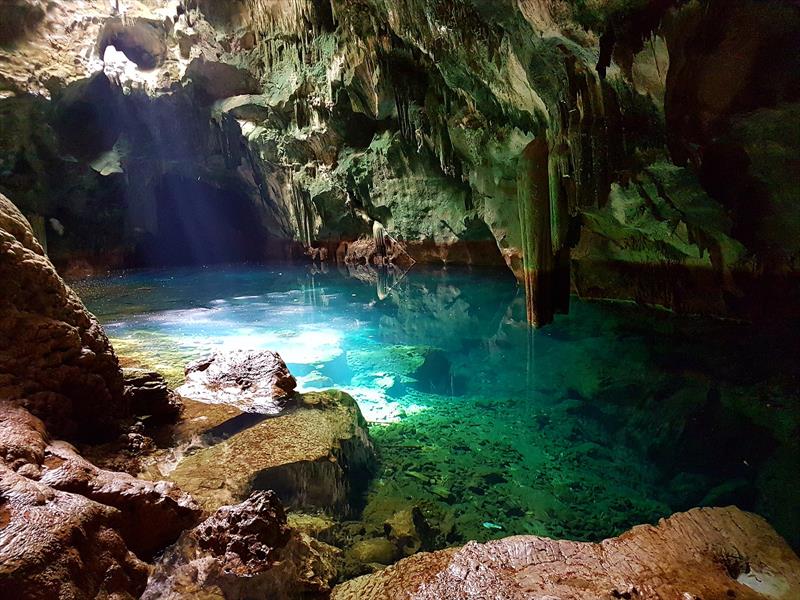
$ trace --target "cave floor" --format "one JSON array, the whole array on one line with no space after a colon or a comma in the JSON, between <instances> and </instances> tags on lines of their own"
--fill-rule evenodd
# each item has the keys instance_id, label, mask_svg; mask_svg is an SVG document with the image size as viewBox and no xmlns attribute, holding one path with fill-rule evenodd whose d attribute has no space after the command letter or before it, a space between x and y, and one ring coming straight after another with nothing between
<instances>
[{"instance_id":1,"label":"cave floor","mask_svg":"<svg viewBox=\"0 0 800 600\"><path fill-rule=\"evenodd\" d=\"M380 469L365 498L363 521L369 529L407 506L418 505L437 531L436 547L525 533L580 540L598 540L694 506L731 504L762 514L796 549L800 544L798 432L800 428L800 369L792 349L798 331L785 325L778 331L743 324L677 317L670 313L618 303L585 302L573 297L571 311L543 330L527 329L521 292L507 272L448 268L379 274L365 267L278 266L191 268L130 272L76 282L72 285L103 324L122 360L162 371L173 386L181 383L184 364L217 348L267 348L280 353L297 379L299 391L341 388L358 400L379 454Z\"/></svg>"}]
</instances>

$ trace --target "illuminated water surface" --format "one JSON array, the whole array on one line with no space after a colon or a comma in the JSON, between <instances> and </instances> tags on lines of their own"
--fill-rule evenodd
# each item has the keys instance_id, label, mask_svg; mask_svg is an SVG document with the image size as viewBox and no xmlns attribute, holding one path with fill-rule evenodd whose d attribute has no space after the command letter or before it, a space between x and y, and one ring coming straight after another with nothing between
<instances>
[{"instance_id":1,"label":"illuminated water surface","mask_svg":"<svg viewBox=\"0 0 800 600\"><path fill-rule=\"evenodd\" d=\"M83 281L74 286L101 320L118 351L165 373L174 385L180 383L184 363L218 348L267 348L280 352L304 391L337 387L353 394L370 423L382 468L371 489L365 514L377 517L409 502L420 505L443 532L445 543L523 533L596 540L692 506L733 504L765 515L796 547L799 540L798 368L792 350L792 331L774 332L673 316L620 304L573 301L571 313L544 330L530 332L524 322L524 305L516 282L506 272L421 269L377 279L375 271L282 267L228 267L137 272Z\"/></svg>"}]
</instances>

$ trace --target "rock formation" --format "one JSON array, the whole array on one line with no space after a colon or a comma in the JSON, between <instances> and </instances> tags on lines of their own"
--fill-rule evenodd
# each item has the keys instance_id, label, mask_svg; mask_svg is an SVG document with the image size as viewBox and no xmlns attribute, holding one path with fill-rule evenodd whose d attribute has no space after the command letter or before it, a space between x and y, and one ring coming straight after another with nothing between
<instances>
[{"instance_id":1,"label":"rock formation","mask_svg":"<svg viewBox=\"0 0 800 600\"><path fill-rule=\"evenodd\" d=\"M186 367L186 382L175 392L199 402L228 404L246 412L254 412L264 414L279 414L293 394L296 382L283 361L278 354L270 351L252 352L244 351L222 352L194 362Z\"/></svg>"},{"instance_id":2,"label":"rock formation","mask_svg":"<svg viewBox=\"0 0 800 600\"><path fill-rule=\"evenodd\" d=\"M196 498L208 511L245 499L252 490L273 489L283 503L292 508L322 509L342 516L351 513L360 491L366 486L374 469L374 452L366 430L366 424L354 400L346 394L332 391L301 395L298 406L272 418L265 418L254 424L248 423L244 429L226 437L214 439L212 429L204 434L210 445L181 458L174 469L157 475L167 477ZM223 431L227 424L220 423L215 429ZM241 417L232 417L231 424Z\"/></svg>"},{"instance_id":3,"label":"rock formation","mask_svg":"<svg viewBox=\"0 0 800 600\"><path fill-rule=\"evenodd\" d=\"M531 322L542 324L567 307L568 290L590 297L631 299L684 311L755 318L792 312L797 288L795 137L779 133L797 122L797 5L783 0L587 2L529 0L488 5L474 0L405 0L399 7L378 0L198 2L185 10L151 1L114 4L96 0L80 3L22 1L14 3L0 50L0 185L47 234L49 251L58 264L81 272L93 266L205 262L309 255L343 259L348 244L371 239L373 222L380 222L414 261L508 265L527 288Z\"/></svg>"},{"instance_id":4,"label":"rock formation","mask_svg":"<svg viewBox=\"0 0 800 600\"><path fill-rule=\"evenodd\" d=\"M795 598L800 592L800 560L762 518L732 508L698 509L674 515L655 526L639 526L620 536L595 544L554 540L529 536L517 536L481 544L472 542L463 547L410 557L384 570L338 585L332 596L333 600L393 600L397 598L428 600L477 598L591 600L602 598L655 599L692 599L733 598L756 600Z\"/></svg>"},{"instance_id":5,"label":"rock formation","mask_svg":"<svg viewBox=\"0 0 800 600\"><path fill-rule=\"evenodd\" d=\"M7 598L100 597L136 597L142 592L148 576L147 560L196 522L201 510L193 500L170 483L141 481L127 474L100 469L83 458L69 443L52 439L48 431L85 439L107 438L119 430L119 420L130 415L130 405L162 410L166 403L165 388L154 394L141 380L123 388L123 376L113 352L99 324L59 276L43 252L26 220L7 198L0 196L0 280L3 292L0 302L0 537L0 587Z\"/></svg>"},{"instance_id":6,"label":"rock formation","mask_svg":"<svg viewBox=\"0 0 800 600\"><path fill-rule=\"evenodd\" d=\"M0 194L0 279L4 290L0 301L0 399L15 400L45 421L51 431L60 434L97 435L127 413L123 395L122 374L113 351L98 322L85 308L79 299L58 275L35 238L28 223L12 202Z\"/></svg>"},{"instance_id":7,"label":"rock formation","mask_svg":"<svg viewBox=\"0 0 800 600\"><path fill-rule=\"evenodd\" d=\"M337 573L338 551L288 526L286 516L274 492L256 492L243 502L234 506L224 506L196 527L184 534L178 542L159 562L142 598L146 600L179 599L199 595L203 597L231 600L259 597L290 600L324 596L329 593Z\"/></svg>"}]
</instances>

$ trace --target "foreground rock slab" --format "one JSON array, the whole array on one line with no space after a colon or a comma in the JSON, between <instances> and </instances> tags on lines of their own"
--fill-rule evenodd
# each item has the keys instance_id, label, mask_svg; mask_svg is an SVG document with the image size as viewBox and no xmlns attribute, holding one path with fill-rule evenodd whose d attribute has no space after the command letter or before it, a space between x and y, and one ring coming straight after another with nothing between
<instances>
[{"instance_id":1,"label":"foreground rock slab","mask_svg":"<svg viewBox=\"0 0 800 600\"><path fill-rule=\"evenodd\" d=\"M277 353L269 351L248 351L241 350L217 353L207 358L201 359L188 365L185 370L186 382L176 390L179 394L200 402L229 404L243 411L274 415L281 412L293 394L297 383L282 359Z\"/></svg>"},{"instance_id":2,"label":"foreground rock slab","mask_svg":"<svg viewBox=\"0 0 800 600\"><path fill-rule=\"evenodd\" d=\"M273 418L265 418L221 440L211 439L212 444L182 458L172 472L163 474L197 499L206 510L213 511L223 505L234 504L247 498L252 490L273 489L283 503L292 508L317 508L342 516L350 512L352 499L371 477L375 463L374 449L368 436L366 423L355 401L347 394L330 391L319 393L310 393L299 397L298 406ZM215 428L219 432L231 427L231 423L223 423ZM213 436L213 432L207 432L206 438ZM245 416L230 418L231 422Z\"/></svg>"},{"instance_id":3,"label":"foreground rock slab","mask_svg":"<svg viewBox=\"0 0 800 600\"><path fill-rule=\"evenodd\" d=\"M800 560L780 536L761 518L733 507L692 509L663 520L656 526L637 526L620 536L597 543L558 541L532 536L516 536L482 544L471 542L461 548L415 555L377 573L362 577L336 586L332 600L449 600L495 598L506 600L592 600L616 598L666 600L710 600L734 598L740 600L788 600L800 597Z\"/></svg>"},{"instance_id":4,"label":"foreground rock slab","mask_svg":"<svg viewBox=\"0 0 800 600\"><path fill-rule=\"evenodd\" d=\"M185 533L157 565L143 596L144 600L177 599L191 597L235 599L246 598L273 598L290 599L327 596L337 573L338 550L291 528L282 506L273 492L259 491L238 505L223 507L195 528Z\"/></svg>"}]
</instances>

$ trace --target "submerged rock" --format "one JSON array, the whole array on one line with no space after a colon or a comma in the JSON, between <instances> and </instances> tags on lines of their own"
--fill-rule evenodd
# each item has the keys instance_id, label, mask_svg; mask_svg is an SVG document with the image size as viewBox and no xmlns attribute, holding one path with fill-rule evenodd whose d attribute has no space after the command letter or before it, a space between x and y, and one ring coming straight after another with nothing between
<instances>
[{"instance_id":1,"label":"submerged rock","mask_svg":"<svg viewBox=\"0 0 800 600\"><path fill-rule=\"evenodd\" d=\"M561 541L531 536L517 536L481 544L472 541L463 547L415 555L375 574L365 576L336 586L332 600L392 600L399 598L430 600L489 597L509 600L539 598L594 600L601 598L677 598L684 599L737 598L741 600L790 599L800 596L800 560L763 519L733 507L708 509L696 509L661 520L657 526L639 525L623 535L597 543Z\"/></svg>"},{"instance_id":2,"label":"submerged rock","mask_svg":"<svg viewBox=\"0 0 800 600\"><path fill-rule=\"evenodd\" d=\"M209 357L193 362L186 367L186 383L176 390L179 394L197 401L214 404L219 403L232 405L245 412L254 412L266 414L276 414L282 411L292 396L296 385L296 381L279 355L270 351L239 351L216 353Z\"/></svg>"},{"instance_id":3,"label":"submerged rock","mask_svg":"<svg viewBox=\"0 0 800 600\"><path fill-rule=\"evenodd\" d=\"M349 513L360 489L366 485L375 467L374 449L368 436L366 424L355 401L347 394L330 391L301 395L299 406L273 418L266 418L210 446L182 458L168 477L196 498L209 511L225 504L232 504L245 498L255 489L274 489L283 503L291 507L319 508L341 515Z\"/></svg>"},{"instance_id":4,"label":"submerged rock","mask_svg":"<svg viewBox=\"0 0 800 600\"><path fill-rule=\"evenodd\" d=\"M329 593L337 573L338 550L289 527L282 505L272 491L257 491L241 504L221 507L217 512L183 536L158 564L142 598L146 600L177 599L190 597L221 598L228 600L251 598L279 598L288 600L312 597Z\"/></svg>"}]
</instances>

